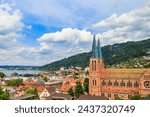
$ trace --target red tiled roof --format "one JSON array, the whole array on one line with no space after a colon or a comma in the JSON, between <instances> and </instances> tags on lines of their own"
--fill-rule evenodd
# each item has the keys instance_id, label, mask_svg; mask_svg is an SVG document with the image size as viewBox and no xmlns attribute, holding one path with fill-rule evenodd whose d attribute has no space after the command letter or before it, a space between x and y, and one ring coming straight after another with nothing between
<instances>
[{"instance_id":1,"label":"red tiled roof","mask_svg":"<svg viewBox=\"0 0 150 117\"><path fill-rule=\"evenodd\" d=\"M26 85L35 85L35 83L32 79L31 81L24 81L23 84Z\"/></svg>"},{"instance_id":2,"label":"red tiled roof","mask_svg":"<svg viewBox=\"0 0 150 117\"><path fill-rule=\"evenodd\" d=\"M70 88L72 87L74 89L76 87L69 84L63 84L61 88L62 93L63 92L67 92L69 89Z\"/></svg>"},{"instance_id":3,"label":"red tiled roof","mask_svg":"<svg viewBox=\"0 0 150 117\"><path fill-rule=\"evenodd\" d=\"M36 87L37 92L41 92L46 88L43 86L40 86Z\"/></svg>"}]
</instances>

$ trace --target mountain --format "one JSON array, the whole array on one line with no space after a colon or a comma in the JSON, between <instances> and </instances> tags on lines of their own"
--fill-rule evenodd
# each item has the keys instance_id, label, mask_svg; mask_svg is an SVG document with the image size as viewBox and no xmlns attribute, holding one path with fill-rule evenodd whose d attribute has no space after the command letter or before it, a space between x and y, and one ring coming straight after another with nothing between
<instances>
[{"instance_id":1,"label":"mountain","mask_svg":"<svg viewBox=\"0 0 150 117\"><path fill-rule=\"evenodd\" d=\"M10 69L11 70L16 69L20 70L29 69L36 68L36 66L31 66L17 65L0 65L0 68L3 69Z\"/></svg>"},{"instance_id":2,"label":"mountain","mask_svg":"<svg viewBox=\"0 0 150 117\"><path fill-rule=\"evenodd\" d=\"M102 51L105 65L107 67L117 67L122 68L127 67L125 68L144 67L150 67L150 39L146 39L148 40L137 41L139 42L130 41L125 43L118 43L113 45L109 45L102 47ZM76 67L80 67L84 68L88 66L89 64L89 60L91 56L91 52L87 52L89 53L84 53L75 55L58 61L42 66L38 67L38 69L45 70L56 70L62 67L68 68L72 66ZM146 64L143 64L144 63Z\"/></svg>"}]
</instances>

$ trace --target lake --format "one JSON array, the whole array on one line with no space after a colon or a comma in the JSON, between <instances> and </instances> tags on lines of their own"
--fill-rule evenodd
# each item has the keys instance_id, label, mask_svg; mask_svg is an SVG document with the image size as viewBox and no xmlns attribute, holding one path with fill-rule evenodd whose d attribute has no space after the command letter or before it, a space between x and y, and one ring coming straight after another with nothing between
<instances>
[{"instance_id":1,"label":"lake","mask_svg":"<svg viewBox=\"0 0 150 117\"><path fill-rule=\"evenodd\" d=\"M45 71L35 70L12 70L0 69L0 72L2 72L7 76L11 76L11 74L15 72L19 74L36 74L43 73Z\"/></svg>"}]
</instances>

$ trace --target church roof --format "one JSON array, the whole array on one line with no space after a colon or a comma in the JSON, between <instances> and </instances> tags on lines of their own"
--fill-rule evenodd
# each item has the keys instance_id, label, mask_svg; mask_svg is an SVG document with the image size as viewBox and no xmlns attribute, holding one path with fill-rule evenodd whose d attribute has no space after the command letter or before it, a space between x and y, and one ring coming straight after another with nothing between
<instances>
[{"instance_id":1,"label":"church roof","mask_svg":"<svg viewBox=\"0 0 150 117\"><path fill-rule=\"evenodd\" d=\"M150 69L104 69L101 73L101 78L141 78L145 72L149 72L150 74Z\"/></svg>"},{"instance_id":2,"label":"church roof","mask_svg":"<svg viewBox=\"0 0 150 117\"><path fill-rule=\"evenodd\" d=\"M92 51L92 57L94 58L98 58L102 59L102 53L100 44L100 40L98 39L96 43L96 39L95 34L93 38Z\"/></svg>"}]
</instances>

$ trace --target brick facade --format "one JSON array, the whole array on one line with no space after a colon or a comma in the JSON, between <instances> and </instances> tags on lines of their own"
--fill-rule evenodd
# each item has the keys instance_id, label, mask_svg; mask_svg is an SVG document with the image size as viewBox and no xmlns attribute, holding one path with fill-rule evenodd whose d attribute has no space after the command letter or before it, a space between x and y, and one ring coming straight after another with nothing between
<instances>
[{"instance_id":1,"label":"brick facade","mask_svg":"<svg viewBox=\"0 0 150 117\"><path fill-rule=\"evenodd\" d=\"M102 54L101 52L94 49L97 47L91 47L94 48L93 57L90 59L89 70L89 92L91 95L100 96L105 96L109 98L110 99L114 99L115 97L119 97L125 99L129 99L130 96L133 95L139 94L143 96L150 94L150 69L110 69L105 68L104 65L102 57L98 57L94 55L96 52L100 52L100 54ZM95 45L95 42L94 43ZM93 52L93 49L92 50Z\"/></svg>"}]
</instances>

